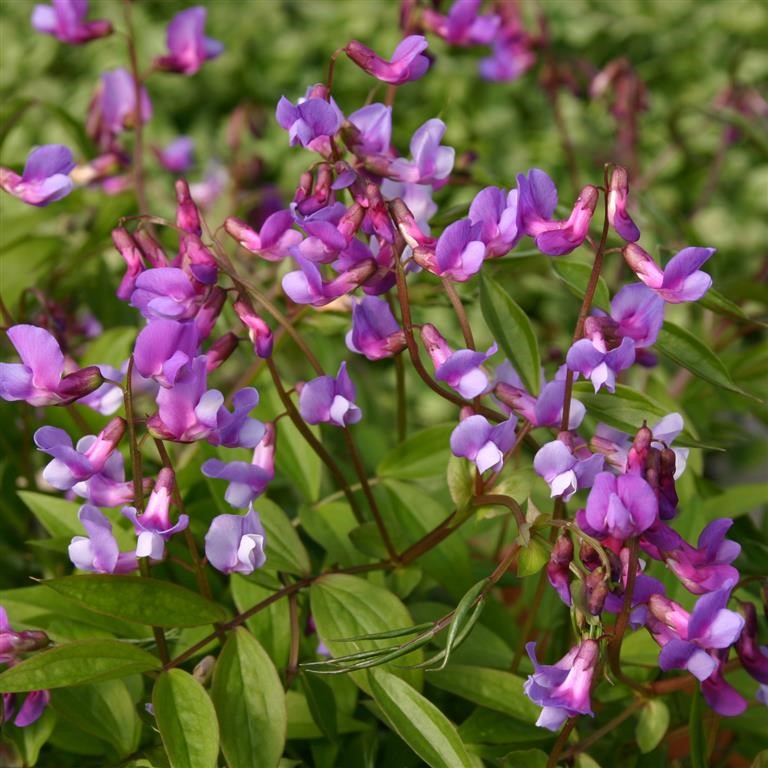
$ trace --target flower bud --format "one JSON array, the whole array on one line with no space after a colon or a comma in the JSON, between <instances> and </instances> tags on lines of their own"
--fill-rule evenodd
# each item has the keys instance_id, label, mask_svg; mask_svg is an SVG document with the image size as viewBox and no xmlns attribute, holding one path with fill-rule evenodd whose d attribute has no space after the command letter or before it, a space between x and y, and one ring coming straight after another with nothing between
<instances>
[{"instance_id":1,"label":"flower bud","mask_svg":"<svg viewBox=\"0 0 768 768\"><path fill-rule=\"evenodd\" d=\"M206 354L206 371L209 373L219 367L229 358L236 348L239 342L237 335L232 332L227 332L212 345Z\"/></svg>"},{"instance_id":2,"label":"flower bud","mask_svg":"<svg viewBox=\"0 0 768 768\"><path fill-rule=\"evenodd\" d=\"M609 183L607 198L607 214L609 223L620 236L625 240L633 242L639 239L640 231L628 214L626 208L629 187L627 171L622 166L614 166Z\"/></svg>"},{"instance_id":3,"label":"flower bud","mask_svg":"<svg viewBox=\"0 0 768 768\"><path fill-rule=\"evenodd\" d=\"M421 331L421 338L427 352L436 368L443 364L451 354L452 350L434 325L427 323L422 326Z\"/></svg>"},{"instance_id":4,"label":"flower bud","mask_svg":"<svg viewBox=\"0 0 768 768\"><path fill-rule=\"evenodd\" d=\"M145 257L152 267L161 268L168 266L168 259L162 247L152 235L146 229L140 229L134 235L134 239Z\"/></svg>"},{"instance_id":5,"label":"flower bud","mask_svg":"<svg viewBox=\"0 0 768 768\"><path fill-rule=\"evenodd\" d=\"M566 532L558 537L554 545L546 569L550 583L566 604L571 604L570 585L571 578L570 565L573 559L574 547L570 537Z\"/></svg>"},{"instance_id":6,"label":"flower bud","mask_svg":"<svg viewBox=\"0 0 768 768\"><path fill-rule=\"evenodd\" d=\"M175 184L177 203L176 223L178 227L185 231L199 236L203 233L199 213L196 205L192 199L189 186L186 180L182 179L178 179Z\"/></svg>"},{"instance_id":7,"label":"flower bud","mask_svg":"<svg viewBox=\"0 0 768 768\"><path fill-rule=\"evenodd\" d=\"M259 358L267 358L271 356L273 345L273 335L271 330L265 321L254 312L245 302L239 300L234 303L235 312L248 329L249 337L254 347L254 350Z\"/></svg>"},{"instance_id":8,"label":"flower bud","mask_svg":"<svg viewBox=\"0 0 768 768\"><path fill-rule=\"evenodd\" d=\"M122 279L117 291L117 297L123 301L127 301L133 292L137 276L144 270L144 265L141 251L134 239L126 229L120 227L112 230L112 239L115 246L125 261L127 266L126 272Z\"/></svg>"},{"instance_id":9,"label":"flower bud","mask_svg":"<svg viewBox=\"0 0 768 768\"><path fill-rule=\"evenodd\" d=\"M213 286L208 296L195 317L194 321L197 328L200 340L206 339L212 331L226 301L226 291L217 286Z\"/></svg>"},{"instance_id":10,"label":"flower bud","mask_svg":"<svg viewBox=\"0 0 768 768\"><path fill-rule=\"evenodd\" d=\"M605 600L609 592L608 586L605 579L604 568L598 567L586 576L585 583L586 598L588 611L593 616L598 615L602 612Z\"/></svg>"},{"instance_id":11,"label":"flower bud","mask_svg":"<svg viewBox=\"0 0 768 768\"><path fill-rule=\"evenodd\" d=\"M104 383L104 379L98 366L88 366L63 377L58 388L58 392L64 399L63 403L67 403L72 402L92 392Z\"/></svg>"}]
</instances>

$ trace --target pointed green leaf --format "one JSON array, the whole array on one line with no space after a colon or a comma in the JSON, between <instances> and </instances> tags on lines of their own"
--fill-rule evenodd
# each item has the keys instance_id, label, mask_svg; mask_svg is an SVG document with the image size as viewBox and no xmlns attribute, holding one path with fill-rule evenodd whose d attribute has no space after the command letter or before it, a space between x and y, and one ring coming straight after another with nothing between
<instances>
[{"instance_id":1,"label":"pointed green leaf","mask_svg":"<svg viewBox=\"0 0 768 768\"><path fill-rule=\"evenodd\" d=\"M282 754L286 736L287 719L285 693L274 665L258 641L245 629L239 628L230 634L218 659L214 672L211 694L219 720L222 750L230 768L275 768Z\"/></svg>"},{"instance_id":2,"label":"pointed green leaf","mask_svg":"<svg viewBox=\"0 0 768 768\"><path fill-rule=\"evenodd\" d=\"M549 552L539 539L534 536L525 547L521 548L518 555L517 570L517 575L520 577L531 575L538 572L547 562L549 558Z\"/></svg>"},{"instance_id":3,"label":"pointed green leaf","mask_svg":"<svg viewBox=\"0 0 768 768\"><path fill-rule=\"evenodd\" d=\"M483 315L493 336L522 379L528 391L535 395L539 391L541 372L541 360L537 341L531 322L525 313L506 291L494 280L481 272L480 277L480 301Z\"/></svg>"},{"instance_id":4,"label":"pointed green leaf","mask_svg":"<svg viewBox=\"0 0 768 768\"><path fill-rule=\"evenodd\" d=\"M584 297L590 278L592 270L591 265L571 259L557 258L550 261L553 271L569 288L579 299ZM593 305L606 311L610 310L610 296L607 284L601 275L598 279L593 301Z\"/></svg>"},{"instance_id":5,"label":"pointed green leaf","mask_svg":"<svg viewBox=\"0 0 768 768\"><path fill-rule=\"evenodd\" d=\"M133 645L110 639L94 639L81 641L59 646L37 653L0 674L0 693L50 689L124 677L136 672L144 672L160 668L160 662L156 657Z\"/></svg>"},{"instance_id":6,"label":"pointed green leaf","mask_svg":"<svg viewBox=\"0 0 768 768\"><path fill-rule=\"evenodd\" d=\"M91 611L129 621L161 627L193 627L225 621L229 618L228 611L222 606L204 598L192 591L169 582L129 575L107 575L90 574L69 576L43 582L44 585L68 597L76 600Z\"/></svg>"},{"instance_id":7,"label":"pointed green leaf","mask_svg":"<svg viewBox=\"0 0 768 768\"><path fill-rule=\"evenodd\" d=\"M436 476L442 473L450 454L449 445L450 435L456 425L451 424L434 426L412 434L383 458L377 469L377 477L391 477L405 480Z\"/></svg>"},{"instance_id":8,"label":"pointed green leaf","mask_svg":"<svg viewBox=\"0 0 768 768\"><path fill-rule=\"evenodd\" d=\"M259 514L266 534L266 568L298 575L308 575L311 569L309 557L295 530L287 516L279 506L264 496L254 501L253 506Z\"/></svg>"},{"instance_id":9,"label":"pointed green leaf","mask_svg":"<svg viewBox=\"0 0 768 768\"><path fill-rule=\"evenodd\" d=\"M216 768L218 762L219 744L219 731L214 706L204 688L188 673L179 669L172 669L159 675L153 689L152 702L156 721L164 747L172 768Z\"/></svg>"},{"instance_id":10,"label":"pointed green leaf","mask_svg":"<svg viewBox=\"0 0 768 768\"><path fill-rule=\"evenodd\" d=\"M303 673L301 679L307 702L314 721L327 739L334 741L337 737L338 733L336 704L331 687L327 682L316 675Z\"/></svg>"}]
</instances>

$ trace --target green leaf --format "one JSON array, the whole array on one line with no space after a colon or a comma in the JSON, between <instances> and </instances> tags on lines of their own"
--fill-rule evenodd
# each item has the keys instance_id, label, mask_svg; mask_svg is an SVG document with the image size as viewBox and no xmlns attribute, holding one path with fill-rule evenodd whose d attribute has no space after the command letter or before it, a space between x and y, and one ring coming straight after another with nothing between
<instances>
[{"instance_id":1,"label":"green leaf","mask_svg":"<svg viewBox=\"0 0 768 768\"><path fill-rule=\"evenodd\" d=\"M85 354L78 359L82 366L93 365L111 365L117 368L130 356L137 334L137 328L133 326L119 326L105 330L89 343Z\"/></svg>"},{"instance_id":2,"label":"green leaf","mask_svg":"<svg viewBox=\"0 0 768 768\"><path fill-rule=\"evenodd\" d=\"M765 505L768 498L768 483L756 483L735 486L728 488L722 493L704 500L700 508L700 515L703 522L709 522L720 517L726 516L730 518L734 518L759 509Z\"/></svg>"},{"instance_id":3,"label":"green leaf","mask_svg":"<svg viewBox=\"0 0 768 768\"><path fill-rule=\"evenodd\" d=\"M126 620L159 627L195 627L225 621L229 618L229 613L224 607L176 584L151 578L126 575L105 575L89 574L69 576L43 582L44 585L68 597L76 600L91 611Z\"/></svg>"},{"instance_id":4,"label":"green leaf","mask_svg":"<svg viewBox=\"0 0 768 768\"><path fill-rule=\"evenodd\" d=\"M156 657L133 645L110 639L81 640L37 653L0 674L0 693L50 689L124 677L133 673L149 671L160 668L160 662Z\"/></svg>"},{"instance_id":5,"label":"green leaf","mask_svg":"<svg viewBox=\"0 0 768 768\"><path fill-rule=\"evenodd\" d=\"M427 680L430 684L480 705L498 711L527 722L535 722L541 711L523 692L523 680L513 674L490 668L458 665L449 665L445 670L429 673Z\"/></svg>"},{"instance_id":6,"label":"green leaf","mask_svg":"<svg viewBox=\"0 0 768 768\"><path fill-rule=\"evenodd\" d=\"M373 522L367 522L359 525L349 532L349 538L360 552L374 559L382 559L387 558L388 554L377 525Z\"/></svg>"},{"instance_id":7,"label":"green leaf","mask_svg":"<svg viewBox=\"0 0 768 768\"><path fill-rule=\"evenodd\" d=\"M518 555L517 574L520 577L531 575L538 572L549 561L549 553L547 549L538 538L533 537L525 547L521 548Z\"/></svg>"},{"instance_id":8,"label":"green leaf","mask_svg":"<svg viewBox=\"0 0 768 768\"><path fill-rule=\"evenodd\" d=\"M471 463L463 458L452 455L448 462L446 473L447 484L451 498L459 514L466 512L471 507L471 503L474 493L474 478Z\"/></svg>"},{"instance_id":9,"label":"green leaf","mask_svg":"<svg viewBox=\"0 0 768 768\"><path fill-rule=\"evenodd\" d=\"M697 687L693 693L690 709L689 722L689 732L691 764L692 768L708 768L707 752L702 709L702 696Z\"/></svg>"},{"instance_id":10,"label":"green leaf","mask_svg":"<svg viewBox=\"0 0 768 768\"><path fill-rule=\"evenodd\" d=\"M288 719L287 736L289 740L300 739L322 739L324 735L315 722L304 694L289 690L286 694L286 700ZM344 712L336 711L338 734L345 734L369 730L370 725L354 719Z\"/></svg>"},{"instance_id":11,"label":"green leaf","mask_svg":"<svg viewBox=\"0 0 768 768\"><path fill-rule=\"evenodd\" d=\"M463 743L454 726L437 707L403 680L383 670L372 670L367 675L373 697L392 727L417 755L433 768L471 768L471 763Z\"/></svg>"},{"instance_id":12,"label":"green leaf","mask_svg":"<svg viewBox=\"0 0 768 768\"><path fill-rule=\"evenodd\" d=\"M699 378L716 386L742 395L752 399L759 399L738 387L733 381L729 372L721 360L701 340L685 329L670 322L665 322L659 334L655 345L660 352L677 364L689 370Z\"/></svg>"},{"instance_id":13,"label":"green leaf","mask_svg":"<svg viewBox=\"0 0 768 768\"><path fill-rule=\"evenodd\" d=\"M108 741L115 749L119 757L125 757L135 752L138 747L141 731L141 723L136 712L132 698L123 680L109 680L91 685L62 688L52 691L51 706L60 718L88 733Z\"/></svg>"},{"instance_id":14,"label":"green leaf","mask_svg":"<svg viewBox=\"0 0 768 768\"><path fill-rule=\"evenodd\" d=\"M322 546L326 553L327 562L348 565L360 564L368 560L355 547L351 542L349 534L358 524L347 502L336 501L326 503L316 508L305 504L300 508L299 515L302 527L308 536Z\"/></svg>"},{"instance_id":15,"label":"green leaf","mask_svg":"<svg viewBox=\"0 0 768 768\"><path fill-rule=\"evenodd\" d=\"M761 325L766 325L758 320L749 317L742 309L739 305L729 299L721 293L710 287L705 296L698 300L699 305L717 314L734 317L738 319L747 321Z\"/></svg>"},{"instance_id":16,"label":"green leaf","mask_svg":"<svg viewBox=\"0 0 768 768\"><path fill-rule=\"evenodd\" d=\"M214 706L204 688L188 673L179 669L172 669L158 676L153 689L152 702L156 721L166 753L173 768L216 768L218 762L219 744L219 730Z\"/></svg>"},{"instance_id":17,"label":"green leaf","mask_svg":"<svg viewBox=\"0 0 768 768\"><path fill-rule=\"evenodd\" d=\"M377 477L390 477L405 480L436 476L442 473L450 455L449 444L450 436L455 424L430 427L413 434L384 457L377 468Z\"/></svg>"},{"instance_id":18,"label":"green leaf","mask_svg":"<svg viewBox=\"0 0 768 768\"><path fill-rule=\"evenodd\" d=\"M405 627L413 624L410 614L398 598L390 592L360 577L344 574L330 574L317 579L310 588L310 602L312 614L320 637L336 657L344 656L357 651L395 647L400 644L385 640L341 642L340 638L350 638ZM418 670L398 669L395 673L419 686L423 675ZM423 658L420 650L403 657L400 663L406 665L419 663ZM364 675L353 673L352 679L367 692L367 683Z\"/></svg>"},{"instance_id":19,"label":"green leaf","mask_svg":"<svg viewBox=\"0 0 768 768\"><path fill-rule=\"evenodd\" d=\"M483 316L493 336L520 376L528 391L534 395L538 394L541 374L541 360L537 341L531 322L525 313L501 286L494 280L481 272L480 277L480 300Z\"/></svg>"},{"instance_id":20,"label":"green leaf","mask_svg":"<svg viewBox=\"0 0 768 768\"><path fill-rule=\"evenodd\" d=\"M553 271L569 288L579 299L584 297L590 278L593 266L571 259L558 258L550 261ZM593 305L606 311L610 311L610 296L607 284L602 275L598 280L593 300Z\"/></svg>"},{"instance_id":21,"label":"green leaf","mask_svg":"<svg viewBox=\"0 0 768 768\"><path fill-rule=\"evenodd\" d=\"M2 735L14 744L18 750L25 766L33 766L37 763L40 751L50 737L57 722L56 714L49 706L36 721L24 727L15 726L10 720L3 724Z\"/></svg>"},{"instance_id":22,"label":"green leaf","mask_svg":"<svg viewBox=\"0 0 768 768\"><path fill-rule=\"evenodd\" d=\"M545 768L548 764L548 754L538 749L529 749L527 750L514 750L505 755L500 764L500 768Z\"/></svg>"},{"instance_id":23,"label":"green leaf","mask_svg":"<svg viewBox=\"0 0 768 768\"><path fill-rule=\"evenodd\" d=\"M246 620L246 625L270 657L277 668L284 668L288 662L290 646L290 618L288 600L277 600ZM279 587L269 589L240 574L232 574L230 584L233 598L238 611L243 612L272 595Z\"/></svg>"},{"instance_id":24,"label":"green leaf","mask_svg":"<svg viewBox=\"0 0 768 768\"><path fill-rule=\"evenodd\" d=\"M331 687L327 682L317 675L304 673L301 678L306 700L314 721L327 739L334 741L338 735L337 712L336 704Z\"/></svg>"},{"instance_id":25,"label":"green leaf","mask_svg":"<svg viewBox=\"0 0 768 768\"><path fill-rule=\"evenodd\" d=\"M247 630L240 627L229 635L216 664L211 691L211 696L218 715L221 738L221 747L229 768L275 768L282 754L286 736L287 718L285 694L277 672L265 650Z\"/></svg>"},{"instance_id":26,"label":"green leaf","mask_svg":"<svg viewBox=\"0 0 768 768\"><path fill-rule=\"evenodd\" d=\"M477 707L468 718L463 721L458 730L465 744L497 744L523 746L539 744L552 738L551 734L531 723L525 723L518 719L502 713L482 707Z\"/></svg>"},{"instance_id":27,"label":"green leaf","mask_svg":"<svg viewBox=\"0 0 768 768\"><path fill-rule=\"evenodd\" d=\"M266 560L265 567L269 569L299 575L308 575L311 569L309 557L295 530L287 516L278 505L262 496L253 503L254 509L258 512L266 534Z\"/></svg>"},{"instance_id":28,"label":"green leaf","mask_svg":"<svg viewBox=\"0 0 768 768\"><path fill-rule=\"evenodd\" d=\"M653 751L661 741L666 733L670 722L670 715L669 710L665 703L659 699L648 700L640 713L636 729L637 743L642 753L647 753Z\"/></svg>"}]
</instances>

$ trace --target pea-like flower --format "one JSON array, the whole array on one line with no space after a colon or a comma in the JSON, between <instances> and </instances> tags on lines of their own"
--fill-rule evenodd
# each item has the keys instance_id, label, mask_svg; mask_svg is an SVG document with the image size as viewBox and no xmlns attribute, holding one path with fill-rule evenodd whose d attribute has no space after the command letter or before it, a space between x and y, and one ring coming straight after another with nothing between
<instances>
[{"instance_id":1,"label":"pea-like flower","mask_svg":"<svg viewBox=\"0 0 768 768\"><path fill-rule=\"evenodd\" d=\"M478 14L481 0L455 0L447 14L442 14L437 11L427 7L422 10L422 19L425 27L445 40L452 45L461 46L486 45L492 42L497 34L501 25L501 18L496 14Z\"/></svg>"},{"instance_id":2,"label":"pea-like flower","mask_svg":"<svg viewBox=\"0 0 768 768\"><path fill-rule=\"evenodd\" d=\"M481 228L479 235L486 248L486 258L492 258L502 256L509 252L516 245L523 233L519 228L517 208L518 190L513 190L507 193L501 188L491 186L483 189L474 198L469 209L469 220L472 225L480 224Z\"/></svg>"},{"instance_id":3,"label":"pea-like flower","mask_svg":"<svg viewBox=\"0 0 768 768\"><path fill-rule=\"evenodd\" d=\"M290 253L291 248L298 245L302 239L301 233L291 228L293 224L293 216L289 210L280 210L268 216L258 232L254 230L244 222L234 217L227 218L224 225L225 229L242 247L268 261L280 261Z\"/></svg>"},{"instance_id":4,"label":"pea-like flower","mask_svg":"<svg viewBox=\"0 0 768 768\"><path fill-rule=\"evenodd\" d=\"M200 341L195 322L179 322L169 319L155 317L142 329L137 338L134 349L134 363L137 371L146 378L152 378L164 387L172 387L180 371L198 354Z\"/></svg>"},{"instance_id":5,"label":"pea-like flower","mask_svg":"<svg viewBox=\"0 0 768 768\"><path fill-rule=\"evenodd\" d=\"M328 375L318 377L299 386L299 409L303 419L309 424L330 423L342 427L358 422L362 417L362 412L355 402L356 390L347 371L346 362L341 362L336 378Z\"/></svg>"},{"instance_id":6,"label":"pea-like flower","mask_svg":"<svg viewBox=\"0 0 768 768\"><path fill-rule=\"evenodd\" d=\"M266 536L258 514L251 505L245 515L223 514L214 518L205 537L205 554L210 564L222 573L237 573L246 575L263 566L266 561L265 549L266 543Z\"/></svg>"},{"instance_id":7,"label":"pea-like flower","mask_svg":"<svg viewBox=\"0 0 768 768\"><path fill-rule=\"evenodd\" d=\"M118 544L112 532L112 524L98 507L87 504L81 507L78 513L78 518L89 536L74 536L68 549L70 559L77 569L99 573L126 573L134 571L139 567L135 551L120 552Z\"/></svg>"},{"instance_id":8,"label":"pea-like flower","mask_svg":"<svg viewBox=\"0 0 768 768\"><path fill-rule=\"evenodd\" d=\"M590 338L581 339L574 343L569 350L566 357L566 363L569 369L590 379L596 393L603 385L611 392L615 391L616 375L623 370L631 366L635 359L635 343L628 337L623 338L618 346L610 348L608 341L599 330L595 330Z\"/></svg>"},{"instance_id":9,"label":"pea-like flower","mask_svg":"<svg viewBox=\"0 0 768 768\"><path fill-rule=\"evenodd\" d=\"M204 296L201 286L190 279L183 269L176 267L166 267L154 269L148 269L140 273L135 280L135 287L130 299L131 306L135 307L147 318L165 318L180 321L192 319L200 309Z\"/></svg>"},{"instance_id":10,"label":"pea-like flower","mask_svg":"<svg viewBox=\"0 0 768 768\"><path fill-rule=\"evenodd\" d=\"M715 252L715 248L699 247L687 247L673 256L663 270L659 266L647 252L634 243L628 243L622 251L626 262L641 281L669 303L679 303L697 300L704 296L711 286L712 278L706 273L699 269Z\"/></svg>"},{"instance_id":11,"label":"pea-like flower","mask_svg":"<svg viewBox=\"0 0 768 768\"><path fill-rule=\"evenodd\" d=\"M45 5L39 4L34 6L31 22L34 29L41 33L52 35L63 42L77 45L111 34L113 30L111 23L106 20L85 21L88 11L88 0L52 0L52 5Z\"/></svg>"},{"instance_id":12,"label":"pea-like flower","mask_svg":"<svg viewBox=\"0 0 768 768\"><path fill-rule=\"evenodd\" d=\"M24 400L33 406L63 405L73 402L95 390L104 382L98 366L89 366L64 375L65 360L58 342L47 330L30 325L22 324L13 326L7 330L8 337L20 356L22 363L0 363L0 398L9 401Z\"/></svg>"},{"instance_id":13,"label":"pea-like flower","mask_svg":"<svg viewBox=\"0 0 768 768\"><path fill-rule=\"evenodd\" d=\"M349 115L348 121L355 129L350 137L349 142L353 151L357 154L370 157L385 156L390 152L392 125L392 107L379 103L374 103L365 106Z\"/></svg>"},{"instance_id":14,"label":"pea-like flower","mask_svg":"<svg viewBox=\"0 0 768 768\"><path fill-rule=\"evenodd\" d=\"M66 196L72 191L74 184L69 175L75 166L72 153L66 146L55 144L38 147L30 152L21 176L6 168L0 168L0 188L28 204L38 207L43 207Z\"/></svg>"},{"instance_id":15,"label":"pea-like flower","mask_svg":"<svg viewBox=\"0 0 768 768\"><path fill-rule=\"evenodd\" d=\"M133 76L124 68L118 68L103 73L96 91L90 105L86 127L89 134L104 149L112 149L115 137L126 129L134 127L136 119L136 90ZM139 95L139 119L145 124L152 116L152 105L146 90L142 85Z\"/></svg>"},{"instance_id":16,"label":"pea-like flower","mask_svg":"<svg viewBox=\"0 0 768 768\"><path fill-rule=\"evenodd\" d=\"M455 157L455 148L440 145L447 126L442 120L435 118L427 121L415 131L410 143L411 161L399 157L390 164L389 173L394 179L405 182L424 184L430 184L434 187L442 186L453 168Z\"/></svg>"},{"instance_id":17,"label":"pea-like flower","mask_svg":"<svg viewBox=\"0 0 768 768\"><path fill-rule=\"evenodd\" d=\"M466 458L474 462L479 472L482 473L491 468L497 472L502 469L504 454L514 446L516 439L515 429L516 421L514 417L493 427L483 415L470 415L462 420L451 434L450 443L452 453L456 456Z\"/></svg>"},{"instance_id":18,"label":"pea-like flower","mask_svg":"<svg viewBox=\"0 0 768 768\"><path fill-rule=\"evenodd\" d=\"M156 156L163 167L167 170L173 173L186 173L194 166L194 142L189 136L180 136L165 147L155 152Z\"/></svg>"},{"instance_id":19,"label":"pea-like flower","mask_svg":"<svg viewBox=\"0 0 768 768\"><path fill-rule=\"evenodd\" d=\"M327 156L331 154L331 139L341 128L344 117L336 102L328 96L327 88L319 84L308 88L305 97L299 99L295 105L284 96L279 100L276 110L276 118L281 127L289 132L289 142L291 146L299 145Z\"/></svg>"},{"instance_id":20,"label":"pea-like flower","mask_svg":"<svg viewBox=\"0 0 768 768\"><path fill-rule=\"evenodd\" d=\"M346 345L351 351L364 355L371 361L393 356L403 350L406 345L404 332L397 323L386 301L367 296L354 304L352 311L352 329L346 334Z\"/></svg>"},{"instance_id":21,"label":"pea-like flower","mask_svg":"<svg viewBox=\"0 0 768 768\"><path fill-rule=\"evenodd\" d=\"M539 449L534 458L534 469L549 485L552 497L562 497L563 501L567 501L580 489L592 487L596 477L603 467L604 457L598 454L591 454L585 445L569 447L563 440L570 438L570 433L562 433L561 438L547 443Z\"/></svg>"},{"instance_id":22,"label":"pea-like flower","mask_svg":"<svg viewBox=\"0 0 768 768\"><path fill-rule=\"evenodd\" d=\"M294 252L293 256L300 269L286 274L281 281L283 289L290 299L298 304L310 304L314 306L322 306L353 290L371 277L377 270L377 263L372 259L366 259L350 267L331 280L324 280L321 272L316 264Z\"/></svg>"},{"instance_id":23,"label":"pea-like flower","mask_svg":"<svg viewBox=\"0 0 768 768\"><path fill-rule=\"evenodd\" d=\"M609 472L601 472L595 477L593 485L587 500L586 510L580 510L577 514L577 521L580 527L590 533L610 536L622 540L641 533L651 527L658 517L658 501L653 489L642 477L630 474L615 476Z\"/></svg>"},{"instance_id":24,"label":"pea-like flower","mask_svg":"<svg viewBox=\"0 0 768 768\"><path fill-rule=\"evenodd\" d=\"M366 72L380 81L398 85L415 80L424 75L429 68L431 61L422 53L429 45L424 35L412 35L405 38L398 44L389 60L385 60L368 47L355 40L350 41L345 47L344 51L350 59Z\"/></svg>"},{"instance_id":25,"label":"pea-like flower","mask_svg":"<svg viewBox=\"0 0 768 768\"><path fill-rule=\"evenodd\" d=\"M177 13L167 26L167 38L168 54L158 58L155 63L158 68L187 75L192 75L199 71L205 61L218 57L223 51L224 47L221 42L207 37L203 34L207 13L206 7L194 6Z\"/></svg>"},{"instance_id":26,"label":"pea-like flower","mask_svg":"<svg viewBox=\"0 0 768 768\"><path fill-rule=\"evenodd\" d=\"M630 243L638 240L640 236L640 230L629 215L626 207L629 188L627 170L620 166L616 166L612 169L607 196L607 213L609 223L622 238Z\"/></svg>"}]
</instances>

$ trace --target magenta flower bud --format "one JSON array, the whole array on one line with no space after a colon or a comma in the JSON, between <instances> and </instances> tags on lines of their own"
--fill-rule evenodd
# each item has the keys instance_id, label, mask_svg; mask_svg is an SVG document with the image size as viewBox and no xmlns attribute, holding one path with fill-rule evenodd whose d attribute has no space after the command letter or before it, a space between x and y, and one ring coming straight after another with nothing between
<instances>
[{"instance_id":1,"label":"magenta flower bud","mask_svg":"<svg viewBox=\"0 0 768 768\"><path fill-rule=\"evenodd\" d=\"M609 223L622 238L630 243L638 240L640 236L640 231L627 212L626 207L629 187L627 170L620 166L614 166L610 178L607 197L607 212Z\"/></svg>"},{"instance_id":2,"label":"magenta flower bud","mask_svg":"<svg viewBox=\"0 0 768 768\"><path fill-rule=\"evenodd\" d=\"M565 604L571 605L570 584L571 580L570 565L573 559L574 551L573 542L567 532L558 537L553 547L546 569L547 576L551 584Z\"/></svg>"},{"instance_id":3,"label":"magenta flower bud","mask_svg":"<svg viewBox=\"0 0 768 768\"><path fill-rule=\"evenodd\" d=\"M33 11L31 22L34 29L38 32L51 35L63 42L76 45L85 43L111 34L113 30L111 23L106 20L85 21L88 10L88 0L53 0L52 5L35 5Z\"/></svg>"},{"instance_id":4,"label":"magenta flower bud","mask_svg":"<svg viewBox=\"0 0 768 768\"><path fill-rule=\"evenodd\" d=\"M271 356L273 345L273 335L271 330L265 321L254 312L249 305L239 299L234 305L234 309L240 319L248 329L249 337L252 343L257 356L261 358L267 358Z\"/></svg>"},{"instance_id":5,"label":"magenta flower bud","mask_svg":"<svg viewBox=\"0 0 768 768\"><path fill-rule=\"evenodd\" d=\"M589 230L589 225L596 208L598 197L598 191L594 186L588 185L582 189L580 194L575 203L570 216L565 222L553 222L543 231L535 237L537 247L545 254L554 256L563 255L571 252L583 242Z\"/></svg>"},{"instance_id":6,"label":"magenta flower bud","mask_svg":"<svg viewBox=\"0 0 768 768\"><path fill-rule=\"evenodd\" d=\"M372 297L365 297L353 305L352 314L352 329L346 334L346 345L351 351L364 355L371 361L393 356L403 350L406 345L405 335L395 319L386 301Z\"/></svg>"},{"instance_id":7,"label":"magenta flower bud","mask_svg":"<svg viewBox=\"0 0 768 768\"><path fill-rule=\"evenodd\" d=\"M141 250L143 255L153 268L160 268L169 266L168 259L166 254L162 247L146 229L139 229L133 234L133 238Z\"/></svg>"},{"instance_id":8,"label":"magenta flower bud","mask_svg":"<svg viewBox=\"0 0 768 768\"><path fill-rule=\"evenodd\" d=\"M343 49L350 59L366 72L381 81L397 85L417 79L426 73L430 65L429 59L421 53L428 47L427 39L421 35L414 35L404 38L396 47L390 60L384 60L368 47L355 40L350 41Z\"/></svg>"},{"instance_id":9,"label":"magenta flower bud","mask_svg":"<svg viewBox=\"0 0 768 768\"><path fill-rule=\"evenodd\" d=\"M763 684L768 684L768 646L759 646L757 631L757 615L753 603L740 602L739 607L745 621L744 627L736 644L736 651L743 667L754 679Z\"/></svg>"},{"instance_id":10,"label":"magenta flower bud","mask_svg":"<svg viewBox=\"0 0 768 768\"><path fill-rule=\"evenodd\" d=\"M220 367L231 355L235 350L239 342L237 335L232 332L228 332L211 345L206 354L206 367L208 373Z\"/></svg>"},{"instance_id":11,"label":"magenta flower bud","mask_svg":"<svg viewBox=\"0 0 768 768\"><path fill-rule=\"evenodd\" d=\"M588 610L591 615L596 616L602 613L606 599L609 594L609 588L605 578L603 568L597 567L586 576L584 583Z\"/></svg>"},{"instance_id":12,"label":"magenta flower bud","mask_svg":"<svg viewBox=\"0 0 768 768\"><path fill-rule=\"evenodd\" d=\"M222 573L238 573L246 575L263 566L266 560L265 550L266 542L266 535L258 515L251 504L245 516L226 514L217 516L213 520L205 537L205 553L210 564Z\"/></svg>"},{"instance_id":13,"label":"magenta flower bud","mask_svg":"<svg viewBox=\"0 0 768 768\"><path fill-rule=\"evenodd\" d=\"M389 209L393 219L394 219L401 234L408 245L412 248L417 248L421 246L430 246L433 250L436 243L435 239L424 233L408 207L402 199L398 197L393 200L389 203Z\"/></svg>"},{"instance_id":14,"label":"magenta flower bud","mask_svg":"<svg viewBox=\"0 0 768 768\"><path fill-rule=\"evenodd\" d=\"M70 174L75 165L71 151L63 145L52 144L39 147L30 152L21 176L6 168L0 168L0 188L28 204L39 207L43 207L68 195L74 187Z\"/></svg>"},{"instance_id":15,"label":"magenta flower bud","mask_svg":"<svg viewBox=\"0 0 768 768\"><path fill-rule=\"evenodd\" d=\"M200 69L205 61L218 57L223 52L224 46L219 41L205 37L203 33L207 14L206 8L202 6L193 6L176 14L168 25L167 32L167 46L170 53L156 59L155 64L158 68L187 75L193 75Z\"/></svg>"},{"instance_id":16,"label":"magenta flower bud","mask_svg":"<svg viewBox=\"0 0 768 768\"><path fill-rule=\"evenodd\" d=\"M51 642L45 632L34 630L15 632L9 623L7 613L4 607L0 605L0 664L8 664L16 659L20 654L44 648Z\"/></svg>"},{"instance_id":17,"label":"magenta flower bud","mask_svg":"<svg viewBox=\"0 0 768 768\"><path fill-rule=\"evenodd\" d=\"M269 261L280 261L289 254L291 249L302 241L301 233L291 228L293 224L293 216L289 210L281 210L272 214L266 219L259 232L255 231L244 222L234 217L227 217L224 226L225 230L245 249L260 256Z\"/></svg>"},{"instance_id":18,"label":"magenta flower bud","mask_svg":"<svg viewBox=\"0 0 768 768\"><path fill-rule=\"evenodd\" d=\"M203 303L194 319L200 339L203 340L209 337L220 315L226 300L227 295L225 290L219 287L214 285L210 290L206 299Z\"/></svg>"},{"instance_id":19,"label":"magenta flower bud","mask_svg":"<svg viewBox=\"0 0 768 768\"><path fill-rule=\"evenodd\" d=\"M183 230L199 237L202 233L202 227L198 209L191 195L189 185L185 179L178 179L175 183L175 189L177 202L176 221L176 225Z\"/></svg>"},{"instance_id":20,"label":"magenta flower bud","mask_svg":"<svg viewBox=\"0 0 768 768\"><path fill-rule=\"evenodd\" d=\"M135 288L136 277L144 270L144 265L141 251L134 239L123 227L112 230L112 239L116 248L126 262L127 268L116 294L118 298L124 301L128 301Z\"/></svg>"}]
</instances>

